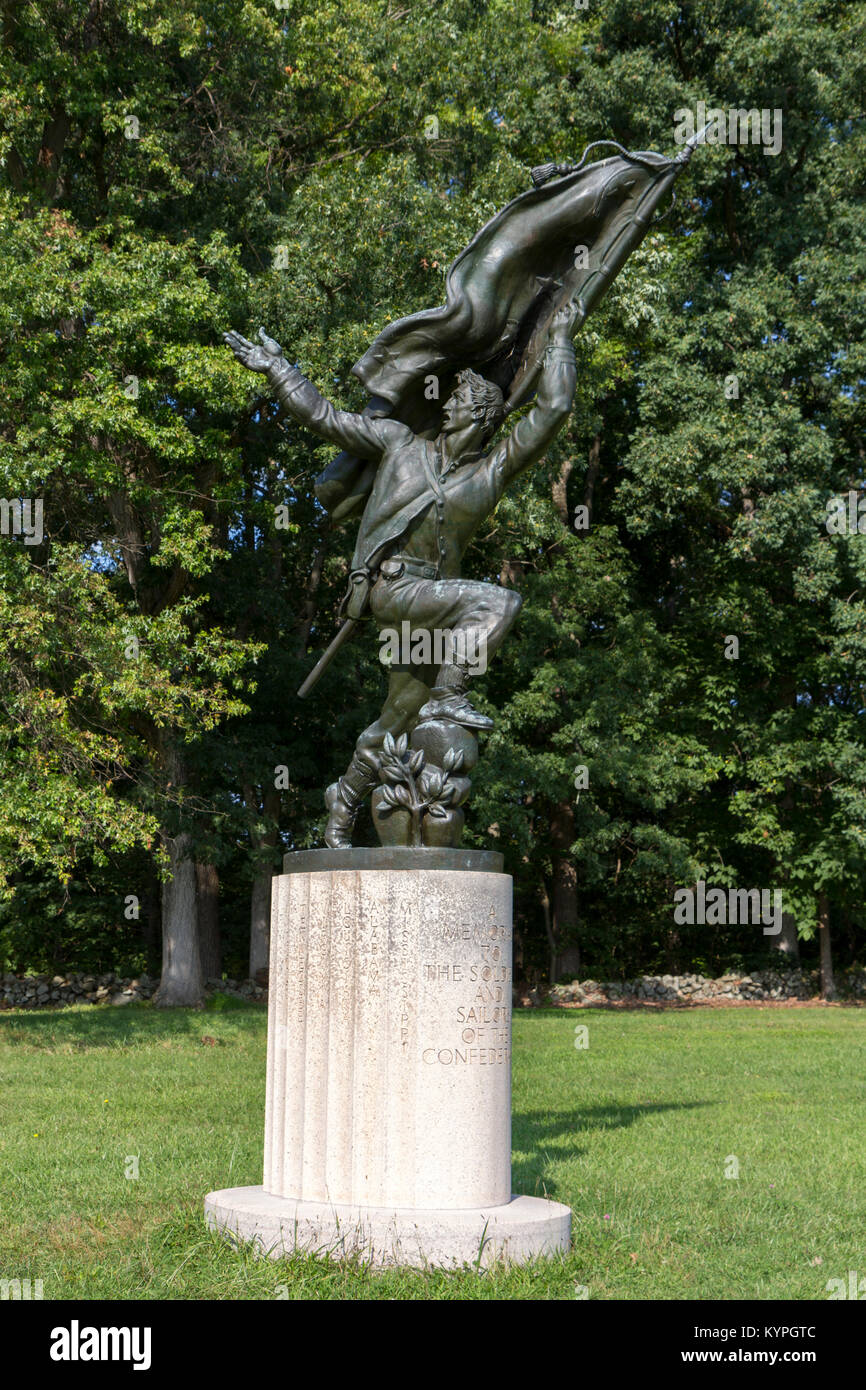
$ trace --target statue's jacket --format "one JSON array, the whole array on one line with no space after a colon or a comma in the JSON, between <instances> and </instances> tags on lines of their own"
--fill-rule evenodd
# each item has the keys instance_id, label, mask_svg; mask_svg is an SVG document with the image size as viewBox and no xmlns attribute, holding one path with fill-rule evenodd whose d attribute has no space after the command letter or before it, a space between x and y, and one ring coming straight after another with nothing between
<instances>
[{"instance_id":1,"label":"statue's jacket","mask_svg":"<svg viewBox=\"0 0 866 1390\"><path fill-rule=\"evenodd\" d=\"M442 503L446 520L451 513L471 523L471 530L490 513L514 476L542 457L570 412L576 381L574 351L570 341L552 343L547 350L534 404L504 439L486 454L451 465L439 475L437 468L439 456L435 443L419 436L399 421L338 410L295 368L284 362L271 380L283 405L300 423L358 457L378 461L374 483L361 518L352 565L353 573L372 574L384 553L431 504Z\"/></svg>"}]
</instances>

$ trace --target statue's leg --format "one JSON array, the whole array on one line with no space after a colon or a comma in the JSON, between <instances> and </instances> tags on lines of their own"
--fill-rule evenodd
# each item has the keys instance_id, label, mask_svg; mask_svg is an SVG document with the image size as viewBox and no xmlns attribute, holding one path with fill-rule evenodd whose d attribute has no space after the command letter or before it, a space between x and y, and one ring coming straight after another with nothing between
<instances>
[{"instance_id":1,"label":"statue's leg","mask_svg":"<svg viewBox=\"0 0 866 1390\"><path fill-rule=\"evenodd\" d=\"M521 605L520 595L498 586L463 579L429 580L406 576L390 581L380 577L371 595L371 610L378 624L399 627L408 620L411 633L428 632L435 643L437 633L450 632L451 640L446 659L435 666L421 665L392 667L387 697L380 717L360 735L347 773L326 789L325 800L329 815L324 842L331 848L350 848L355 820L363 800L378 783L378 757L386 732L396 738L412 729L419 718L445 717L471 728L491 728L493 721L475 711L465 694L468 678L486 668L486 660L496 651L515 620Z\"/></svg>"},{"instance_id":2,"label":"statue's leg","mask_svg":"<svg viewBox=\"0 0 866 1390\"><path fill-rule=\"evenodd\" d=\"M492 728L492 721L475 710L466 694L469 678L485 671L489 660L499 647L513 625L522 604L520 594L494 585L461 579L454 581L435 581L428 586L430 590L449 590L449 601L439 604L439 620L450 632L449 648L435 675L430 699L419 712L422 719L447 717L470 728ZM430 592L428 599L431 604L436 603L439 595Z\"/></svg>"},{"instance_id":3,"label":"statue's leg","mask_svg":"<svg viewBox=\"0 0 866 1390\"><path fill-rule=\"evenodd\" d=\"M415 667L393 667L389 677L387 697L379 718L358 738L355 751L375 762L386 733L390 733L395 739L411 730L417 720L420 709L429 697L430 683L435 677L435 668L429 666Z\"/></svg>"},{"instance_id":4,"label":"statue's leg","mask_svg":"<svg viewBox=\"0 0 866 1390\"><path fill-rule=\"evenodd\" d=\"M347 773L326 789L325 799L329 814L324 843L331 848L346 848L352 845L352 833L358 812L366 796L378 783L378 755L387 732L396 738L411 728L417 720L418 712L429 697L430 683L434 678L434 667L399 667L391 670L386 700L380 715L359 737Z\"/></svg>"}]
</instances>

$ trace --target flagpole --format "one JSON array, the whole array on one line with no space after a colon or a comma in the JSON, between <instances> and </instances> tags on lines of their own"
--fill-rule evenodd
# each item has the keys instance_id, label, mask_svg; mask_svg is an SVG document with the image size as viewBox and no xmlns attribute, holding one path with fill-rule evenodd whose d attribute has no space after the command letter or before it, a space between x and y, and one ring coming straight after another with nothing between
<instances>
[{"instance_id":1,"label":"flagpole","mask_svg":"<svg viewBox=\"0 0 866 1390\"><path fill-rule=\"evenodd\" d=\"M639 200L633 217L618 232L606 254L604 263L598 267L581 283L581 270L576 268L565 280L562 292L552 305L546 322L536 330L536 350L529 354L513 379L505 406L506 415L524 402L531 394L540 371L547 338L546 328L556 311L574 300L580 285L581 291L576 301L578 310L571 332L572 337L577 333L591 311L595 308L631 253L644 237L658 206L703 140L710 122L687 141L682 152L674 159L658 180L647 189Z\"/></svg>"}]
</instances>

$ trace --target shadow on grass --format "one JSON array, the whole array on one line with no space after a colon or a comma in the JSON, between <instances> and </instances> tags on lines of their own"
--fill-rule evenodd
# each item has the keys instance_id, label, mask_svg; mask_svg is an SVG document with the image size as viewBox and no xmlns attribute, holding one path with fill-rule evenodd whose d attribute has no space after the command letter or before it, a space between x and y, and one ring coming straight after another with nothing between
<instances>
[{"instance_id":1,"label":"shadow on grass","mask_svg":"<svg viewBox=\"0 0 866 1390\"><path fill-rule=\"evenodd\" d=\"M650 1115L667 1111L695 1109L713 1103L708 1101L648 1103L636 1105L609 1105L589 1106L567 1115L552 1115L546 1111L514 1113L512 1120L512 1148L527 1155L513 1162L512 1191L531 1196L556 1196L557 1184L549 1173L551 1162L558 1159L579 1157L586 1151L575 1142L583 1134L599 1130L625 1128Z\"/></svg>"},{"instance_id":2,"label":"shadow on grass","mask_svg":"<svg viewBox=\"0 0 866 1390\"><path fill-rule=\"evenodd\" d=\"M267 1015L260 1005L237 1002L236 1008L207 1007L203 1009L181 1008L161 1010L148 1003L123 1006L104 1005L78 1009L64 1009L0 1014L0 1040L10 1043L19 1042L34 1047L71 1043L84 1047L116 1046L135 1042L194 1037L207 1033L214 1014L229 1015L234 1025L256 1031L265 1027Z\"/></svg>"}]
</instances>

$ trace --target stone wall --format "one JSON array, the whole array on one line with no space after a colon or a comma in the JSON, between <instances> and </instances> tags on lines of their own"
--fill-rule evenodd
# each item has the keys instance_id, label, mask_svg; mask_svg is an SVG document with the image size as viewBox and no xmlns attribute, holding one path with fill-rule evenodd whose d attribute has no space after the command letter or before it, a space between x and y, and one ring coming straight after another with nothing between
<instances>
[{"instance_id":1,"label":"stone wall","mask_svg":"<svg viewBox=\"0 0 866 1390\"><path fill-rule=\"evenodd\" d=\"M698 974L641 976L621 982L600 982L590 979L555 985L543 998L538 990L515 990L515 1004L530 1005L545 1002L555 1004L602 1004L626 1002L659 1002L680 1004L742 1001L751 1002L774 1000L809 1000L820 996L819 972L797 969L789 971L766 970L743 974L727 974L713 980ZM836 972L835 981L839 998L851 1001L866 1000L866 970L862 966Z\"/></svg>"},{"instance_id":2,"label":"stone wall","mask_svg":"<svg viewBox=\"0 0 866 1390\"><path fill-rule=\"evenodd\" d=\"M47 1007L74 1004L110 1004L119 1006L152 998L160 982L145 974L122 978L110 972L99 975L76 973L52 976L47 974L17 976L9 973L0 976L0 1009ZM264 999L267 991L254 981L216 980L207 980L206 995L221 992L249 999Z\"/></svg>"},{"instance_id":3,"label":"stone wall","mask_svg":"<svg viewBox=\"0 0 866 1390\"><path fill-rule=\"evenodd\" d=\"M517 984L514 990L514 1006L530 1006L542 1004L593 1005L650 1002L676 1004L808 1000L821 996L818 971L797 970L791 971L755 971L750 974L727 974L714 980L697 974L642 976L619 982L600 982L590 979L557 985L548 991ZM78 1003L123 1005L152 998L160 981L143 974L136 977L120 977L110 972L99 975L76 973L61 975L0 975L0 1009L54 1007ZM267 994L265 971L259 981L207 980L206 996L219 992L245 999L265 1001ZM839 999L849 1001L866 1000L866 968L854 967L836 972L835 980Z\"/></svg>"}]
</instances>

